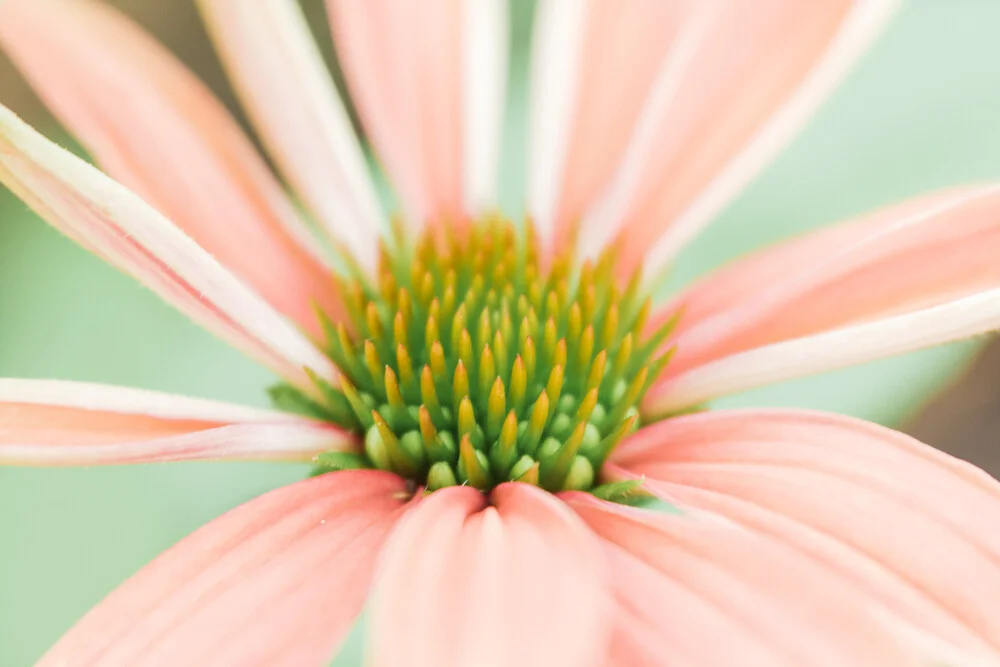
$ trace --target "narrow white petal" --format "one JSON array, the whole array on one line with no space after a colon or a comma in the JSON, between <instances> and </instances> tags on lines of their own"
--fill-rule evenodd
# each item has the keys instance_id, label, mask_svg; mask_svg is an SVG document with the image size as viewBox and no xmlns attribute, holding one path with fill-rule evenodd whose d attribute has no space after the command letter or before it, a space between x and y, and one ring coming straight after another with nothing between
<instances>
[{"instance_id":1,"label":"narrow white petal","mask_svg":"<svg viewBox=\"0 0 1000 667\"><path fill-rule=\"evenodd\" d=\"M644 270L648 279L656 279L682 248L700 232L723 207L757 175L798 132L879 34L900 4L902 0L857 0L824 54L807 77L790 97L725 168L672 224L647 255Z\"/></svg>"},{"instance_id":2,"label":"narrow white petal","mask_svg":"<svg viewBox=\"0 0 1000 667\"><path fill-rule=\"evenodd\" d=\"M1000 329L1000 289L993 289L918 311L765 346L729 356L691 370L671 380L644 404L645 413L657 415L697 405L711 399L765 385L871 361L986 333Z\"/></svg>"},{"instance_id":3,"label":"narrow white petal","mask_svg":"<svg viewBox=\"0 0 1000 667\"><path fill-rule=\"evenodd\" d=\"M352 451L356 445L347 432L316 424L280 424L255 423L229 425L178 435L133 442L109 444L75 444L61 445L22 443L0 443L0 465L27 466L72 466L113 465L201 460L224 461L309 461L320 453L328 451Z\"/></svg>"},{"instance_id":4,"label":"narrow white petal","mask_svg":"<svg viewBox=\"0 0 1000 667\"><path fill-rule=\"evenodd\" d=\"M465 55L463 64L464 128L465 198L466 211L474 214L496 207L499 176L499 164L509 49L509 21L507 0L464 0L463 50Z\"/></svg>"},{"instance_id":5,"label":"narrow white petal","mask_svg":"<svg viewBox=\"0 0 1000 667\"><path fill-rule=\"evenodd\" d=\"M540 0L535 17L531 70L529 120L530 126L528 175L528 209L543 243L551 242L562 184L565 160L568 152L573 109L577 96L588 0Z\"/></svg>"},{"instance_id":6,"label":"narrow white petal","mask_svg":"<svg viewBox=\"0 0 1000 667\"><path fill-rule=\"evenodd\" d=\"M173 224L129 190L84 161L41 136L5 107L0 106L0 180L51 224L143 282L193 319L287 378L304 386L309 384L302 370L306 366L331 379L336 375L331 362L288 321Z\"/></svg>"},{"instance_id":7,"label":"narrow white petal","mask_svg":"<svg viewBox=\"0 0 1000 667\"><path fill-rule=\"evenodd\" d=\"M0 403L18 403L137 415L176 420L193 420L219 422L303 422L307 420L286 413L200 398L141 389L83 382L57 380L0 378Z\"/></svg>"},{"instance_id":8,"label":"narrow white petal","mask_svg":"<svg viewBox=\"0 0 1000 667\"><path fill-rule=\"evenodd\" d=\"M374 270L382 214L360 145L296 0L198 0L203 15L240 98L261 137L278 166L335 243L344 244L364 269Z\"/></svg>"}]
</instances>

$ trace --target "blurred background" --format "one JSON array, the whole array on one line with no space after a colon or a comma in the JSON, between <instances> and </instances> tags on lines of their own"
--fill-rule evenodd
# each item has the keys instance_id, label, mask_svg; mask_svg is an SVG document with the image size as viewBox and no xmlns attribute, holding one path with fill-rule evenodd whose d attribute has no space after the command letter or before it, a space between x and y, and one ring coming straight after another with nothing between
<instances>
[{"instance_id":1,"label":"blurred background","mask_svg":"<svg viewBox=\"0 0 1000 667\"><path fill-rule=\"evenodd\" d=\"M730 258L777 239L930 189L1000 177L1000 41L996 37L1000 6L995 0L909 0L879 42L789 149L736 201L678 263L670 287L682 284ZM220 513L264 491L303 477L305 467L268 464L172 464L140 467L49 470L0 468L0 665L29 665L71 624L115 586L169 545ZM263 405L270 375L197 328L127 277L106 266L51 230L4 190L0 189L0 376L58 378L116 383ZM821 408L859 416L905 430L938 447L1000 473L1000 350L982 339L786 384L728 399L718 405L776 405ZM191 0L115 0L116 4L159 38L208 83L242 121ZM514 49L503 173L505 207L516 213L523 199L524 83L532 2L513 0ZM1 53L0 100L64 146L74 145ZM332 70L336 70L321 0L302 0ZM358 632L347 655L336 664L357 664Z\"/></svg>"}]
</instances>

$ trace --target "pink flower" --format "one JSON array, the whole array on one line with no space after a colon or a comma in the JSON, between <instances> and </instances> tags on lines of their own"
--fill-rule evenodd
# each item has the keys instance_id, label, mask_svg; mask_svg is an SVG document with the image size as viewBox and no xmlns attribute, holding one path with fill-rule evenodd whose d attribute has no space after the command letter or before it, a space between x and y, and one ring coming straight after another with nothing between
<instances>
[{"instance_id":1,"label":"pink flower","mask_svg":"<svg viewBox=\"0 0 1000 667\"><path fill-rule=\"evenodd\" d=\"M311 417L123 388L44 380L0 380L0 462L12 465L83 465L201 459L315 460L326 473L270 492L213 521L159 557L95 608L42 659L41 665L226 664L325 664L367 603L372 665L892 665L1000 664L1000 485L978 470L891 430L834 415L775 409L689 413L715 396L991 331L1000 325L1000 187L971 187L935 194L775 246L721 270L650 312L644 289L707 222L794 134L892 13L892 0L673 2L542 0L536 20L532 82L529 205L537 238L520 238L494 208L506 63L505 4L498 0L330 1L334 34L352 95L406 215L394 242L379 244L381 213L359 144L294 1L200 0L206 21L264 146L315 221L323 246L221 105L170 55L111 9L90 0L9 0L0 7L0 43L109 176L49 142L0 106L0 180L48 221L286 380L276 397ZM674 505L667 513L627 504L646 493Z\"/></svg>"}]
</instances>

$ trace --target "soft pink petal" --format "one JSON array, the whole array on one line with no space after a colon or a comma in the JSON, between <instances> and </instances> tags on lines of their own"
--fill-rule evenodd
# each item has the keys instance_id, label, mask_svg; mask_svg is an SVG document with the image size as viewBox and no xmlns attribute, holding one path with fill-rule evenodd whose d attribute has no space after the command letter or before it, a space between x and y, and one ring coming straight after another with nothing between
<instances>
[{"instance_id":1,"label":"soft pink petal","mask_svg":"<svg viewBox=\"0 0 1000 667\"><path fill-rule=\"evenodd\" d=\"M653 389L642 404L645 414L655 416L675 413L718 397L774 383L911 352L1000 330L1000 288L995 288L915 311L784 341L734 354L695 368Z\"/></svg>"},{"instance_id":2,"label":"soft pink petal","mask_svg":"<svg viewBox=\"0 0 1000 667\"><path fill-rule=\"evenodd\" d=\"M955 190L928 196L790 240L744 258L701 281L662 309L658 322L683 308L683 315L672 342L678 349L660 386L651 392L650 404L682 400L676 383L695 383L699 367L757 348L920 310L1000 287L1000 265L995 261L1000 245L1000 189L992 186ZM846 365L855 346L828 346L831 366ZM921 333L927 339L924 346L941 342L934 327L924 326ZM944 328L958 320L954 314L940 314ZM990 329L990 318L985 318L975 334ZM775 348L774 363L780 364L779 348Z\"/></svg>"},{"instance_id":3,"label":"soft pink petal","mask_svg":"<svg viewBox=\"0 0 1000 667\"><path fill-rule=\"evenodd\" d=\"M667 62L639 126L631 150L599 211L585 226L619 229L623 266L647 258L646 273L656 276L681 246L712 218L795 134L846 73L890 16L897 0L831 0L803 3L792 0L768 0L761 2L694 3L687 29L694 31L694 45L679 67Z\"/></svg>"},{"instance_id":4,"label":"soft pink petal","mask_svg":"<svg viewBox=\"0 0 1000 667\"><path fill-rule=\"evenodd\" d=\"M299 330L180 230L140 198L87 163L45 139L0 104L0 181L56 228L112 264L137 278L195 321L280 374L304 387L312 386L302 368L308 367L331 380L336 373L331 363Z\"/></svg>"},{"instance_id":5,"label":"soft pink petal","mask_svg":"<svg viewBox=\"0 0 1000 667\"><path fill-rule=\"evenodd\" d=\"M313 310L314 301L334 314L342 307L327 268L306 241L307 233L280 188L231 117L207 89L170 54L129 21L104 4L86 0L10 0L0 11L0 42L49 105L78 137L107 172L135 191L178 224L193 239L262 294L277 309L314 333L320 329Z\"/></svg>"},{"instance_id":6,"label":"soft pink petal","mask_svg":"<svg viewBox=\"0 0 1000 667\"><path fill-rule=\"evenodd\" d=\"M532 179L532 206L543 230L554 223L564 235L582 221L580 240L584 253L592 254L616 237L623 247L622 266L634 266L647 256L646 270L652 275L793 137L819 104L828 95L890 16L897 0L831 0L803 3L792 0L767 0L759 2L628 0L624 3L598 0L581 3L553 1L540 3L538 18L549 34L568 33L556 41L536 32L535 71L550 83L532 102L533 137L541 134L537 156L545 166ZM560 12L570 17L571 30L543 19Z\"/></svg>"},{"instance_id":7,"label":"soft pink petal","mask_svg":"<svg viewBox=\"0 0 1000 667\"><path fill-rule=\"evenodd\" d=\"M328 4L336 46L355 100L373 142L402 198L406 211L417 225L430 216L458 217L462 210L461 143L461 90L459 65L461 56L460 0L437 0L421 3L358 2L331 0Z\"/></svg>"},{"instance_id":8,"label":"soft pink petal","mask_svg":"<svg viewBox=\"0 0 1000 667\"><path fill-rule=\"evenodd\" d=\"M221 460L308 460L323 451L351 451L357 447L354 437L336 427L278 412L144 390L64 381L0 379L0 465L85 465L138 463L200 459Z\"/></svg>"},{"instance_id":9,"label":"soft pink petal","mask_svg":"<svg viewBox=\"0 0 1000 667\"><path fill-rule=\"evenodd\" d=\"M402 479L380 471L348 471L327 474L278 489L236 508L187 537L134 576L83 618L38 664L42 666L73 665L259 665L318 666L327 664L350 628L365 599L375 560L386 536L400 514L407 495Z\"/></svg>"},{"instance_id":10,"label":"soft pink petal","mask_svg":"<svg viewBox=\"0 0 1000 667\"><path fill-rule=\"evenodd\" d=\"M377 667L402 665L443 667L475 665L479 667L573 665L603 665L609 630L609 606L599 545L576 517L553 496L532 486L515 483L499 486L491 495L491 505L479 491L465 486L435 491L412 510L386 545L373 600L370 645L371 664Z\"/></svg>"},{"instance_id":11,"label":"soft pink petal","mask_svg":"<svg viewBox=\"0 0 1000 667\"><path fill-rule=\"evenodd\" d=\"M481 208L488 200L482 175L495 174L502 104L502 88L506 77L504 31L504 15L485 1L474 5L462 0L431 0L419 3L399 3L382 0L363 2L328 0L335 42L355 102L374 145L400 195L405 212L415 226L431 219L463 224L470 202ZM483 41L466 40L465 31L489 32Z\"/></svg>"},{"instance_id":12,"label":"soft pink petal","mask_svg":"<svg viewBox=\"0 0 1000 667\"><path fill-rule=\"evenodd\" d=\"M605 186L624 154L631 132L663 60L672 49L689 3L657 0L628 0L620 3L603 0L542 0L538 7L533 41L530 162L531 210L543 234L565 236L594 199L595 190ZM625 56L629 67L621 67Z\"/></svg>"},{"instance_id":13,"label":"soft pink petal","mask_svg":"<svg viewBox=\"0 0 1000 667\"><path fill-rule=\"evenodd\" d=\"M1000 485L983 472L894 431L841 416L798 411L748 410L715 412L676 418L644 428L620 446L606 472L612 477L645 475L648 488L673 502L724 516L752 531L787 543L822 566L830 575L880 605L903 622L968 651L1000 658Z\"/></svg>"},{"instance_id":14,"label":"soft pink petal","mask_svg":"<svg viewBox=\"0 0 1000 667\"><path fill-rule=\"evenodd\" d=\"M624 2L610 2L606 0L590 0L580 66L581 78L573 120L573 139L569 145L564 190L558 218L566 232L570 222L579 217L593 197L594 191L608 181L614 168L621 159L645 98L654 81L660 65L676 43L678 32L689 3L657 0L631 0ZM627 68L614 54L628 53Z\"/></svg>"},{"instance_id":15,"label":"soft pink petal","mask_svg":"<svg viewBox=\"0 0 1000 667\"><path fill-rule=\"evenodd\" d=\"M617 667L651 667L663 665L700 666L744 664L763 665L780 663L780 656L722 608L700 595L683 581L667 576L628 551L609 542L607 548L618 604L616 627L608 664Z\"/></svg>"},{"instance_id":16,"label":"soft pink petal","mask_svg":"<svg viewBox=\"0 0 1000 667\"><path fill-rule=\"evenodd\" d=\"M171 421L196 421L208 423L293 423L307 421L291 414L201 398L171 394L150 390L64 380L0 378L0 403L12 403L128 415Z\"/></svg>"},{"instance_id":17,"label":"soft pink petal","mask_svg":"<svg viewBox=\"0 0 1000 667\"><path fill-rule=\"evenodd\" d=\"M584 494L568 494L565 499L610 546L618 604L628 611L619 624L619 635L632 647L626 654L647 654L650 664L671 664L675 657L681 664L794 666L803 665L916 665L877 620L877 614L860 599L841 589L836 580L790 550L729 525L645 511L608 503ZM637 618L642 625L629 624Z\"/></svg>"},{"instance_id":18,"label":"soft pink petal","mask_svg":"<svg viewBox=\"0 0 1000 667\"><path fill-rule=\"evenodd\" d=\"M189 430L181 431L178 425L124 423L120 420L111 420L114 426L105 431L97 427L82 431L59 427L34 429L21 422L11 429L0 427L0 464L12 466L81 466L153 463L202 460L219 461L269 461L306 462L314 460L318 454L331 451L353 452L358 450L358 441L348 433L330 425L305 423L293 424L240 424L209 427L198 424L188 424ZM0 406L0 419L14 418L20 420L40 417L40 411L24 415L19 406ZM81 421L77 415L58 415L59 419ZM123 431L133 429L137 432L127 440ZM175 435L167 435L173 428L177 426Z\"/></svg>"},{"instance_id":19,"label":"soft pink petal","mask_svg":"<svg viewBox=\"0 0 1000 667\"><path fill-rule=\"evenodd\" d=\"M676 254L791 141L879 35L902 4L901 0L852 0L820 55L808 67L808 71L776 108L763 111L758 106L761 91L766 96L786 83L782 78L799 65L780 62L768 67L763 80L750 81L748 87L757 86L748 93L746 87L737 95L750 95L741 100L749 105L736 111L728 110L730 123L723 121L724 130L711 130L716 136L709 140L710 147L697 149L701 161L690 171L711 177L689 203L684 203L677 217L664 228L665 233L647 250L634 246L646 256L646 276L656 276L665 271ZM608 197L612 210L621 201L623 211L635 192L631 187L634 181L637 190L643 186L642 177L632 180L639 167L638 161L625 164L613 192ZM743 122L757 113L763 113L763 122L753 129L736 153L726 156L731 147L725 144L748 128ZM796 17L793 29L794 39L786 44L784 33L776 38L782 49L796 49L795 40L816 25ZM639 156L656 130L656 121L650 121L650 134L638 133L633 144ZM672 100L675 93L674 77L667 75L667 99ZM644 224L641 218L633 219L623 233L623 237ZM730 15L721 19L731 27L738 25L743 17ZM668 193L660 198L659 205L672 206L670 198L673 193ZM833 8L833 2L807 19L814 18ZM713 174L711 163L718 158L721 169ZM700 51L692 55L692 59L705 58ZM784 12L792 3L786 1L779 11ZM659 118L658 112L643 119ZM755 78L762 73L758 70L750 75ZM736 27L737 35L742 35L742 28ZM659 108L670 109L670 102ZM773 102L765 99L764 107Z\"/></svg>"},{"instance_id":20,"label":"soft pink petal","mask_svg":"<svg viewBox=\"0 0 1000 667\"><path fill-rule=\"evenodd\" d=\"M375 270L381 212L360 146L342 103L296 0L266 0L248 3L244 0L200 0L199 4L216 45L255 128L287 178L317 217L322 229L338 244L344 244L363 268Z\"/></svg>"},{"instance_id":21,"label":"soft pink petal","mask_svg":"<svg viewBox=\"0 0 1000 667\"><path fill-rule=\"evenodd\" d=\"M843 590L838 581L793 551L727 524L634 509L601 501L589 495L576 493L565 498L599 536L607 540L614 555L612 575L620 605L657 634L643 638L634 636L642 627L626 626L622 632L634 642L642 641L647 652L659 658L659 664L670 664L674 656L697 665L827 665L831 667L846 665L916 665L903 652L863 599Z\"/></svg>"},{"instance_id":22,"label":"soft pink petal","mask_svg":"<svg viewBox=\"0 0 1000 667\"><path fill-rule=\"evenodd\" d=\"M670 366L674 373L723 356L762 345L927 306L1000 285L1000 267L994 260L1000 251L1000 187L982 187L949 191L924 197L786 241L738 260L686 290L661 316L679 307L684 309L675 340L679 349Z\"/></svg>"}]
</instances>

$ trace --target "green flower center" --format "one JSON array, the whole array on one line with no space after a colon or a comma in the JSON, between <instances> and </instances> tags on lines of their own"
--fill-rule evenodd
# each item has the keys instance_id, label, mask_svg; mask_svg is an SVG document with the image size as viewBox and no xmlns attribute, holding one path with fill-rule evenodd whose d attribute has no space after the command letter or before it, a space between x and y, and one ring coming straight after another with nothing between
<instances>
[{"instance_id":1,"label":"green flower center","mask_svg":"<svg viewBox=\"0 0 1000 667\"><path fill-rule=\"evenodd\" d=\"M342 372L339 388L315 378L324 401L314 407L324 418L363 435L363 454L326 453L317 458L322 471L350 467L370 467L388 470L431 490L465 483L485 491L510 479L535 484L550 491L595 489L602 465L616 445L638 425L638 401L669 360L670 352L656 356L673 322L642 338L652 302L641 292L638 271L623 291L618 288L613 251L578 265L565 253L544 264L532 229L520 235L510 221L490 216L463 233L427 232L411 247L399 233L391 247L383 245L377 285L360 278L344 285L349 319L336 324L326 320L326 352Z\"/></svg>"}]
</instances>

